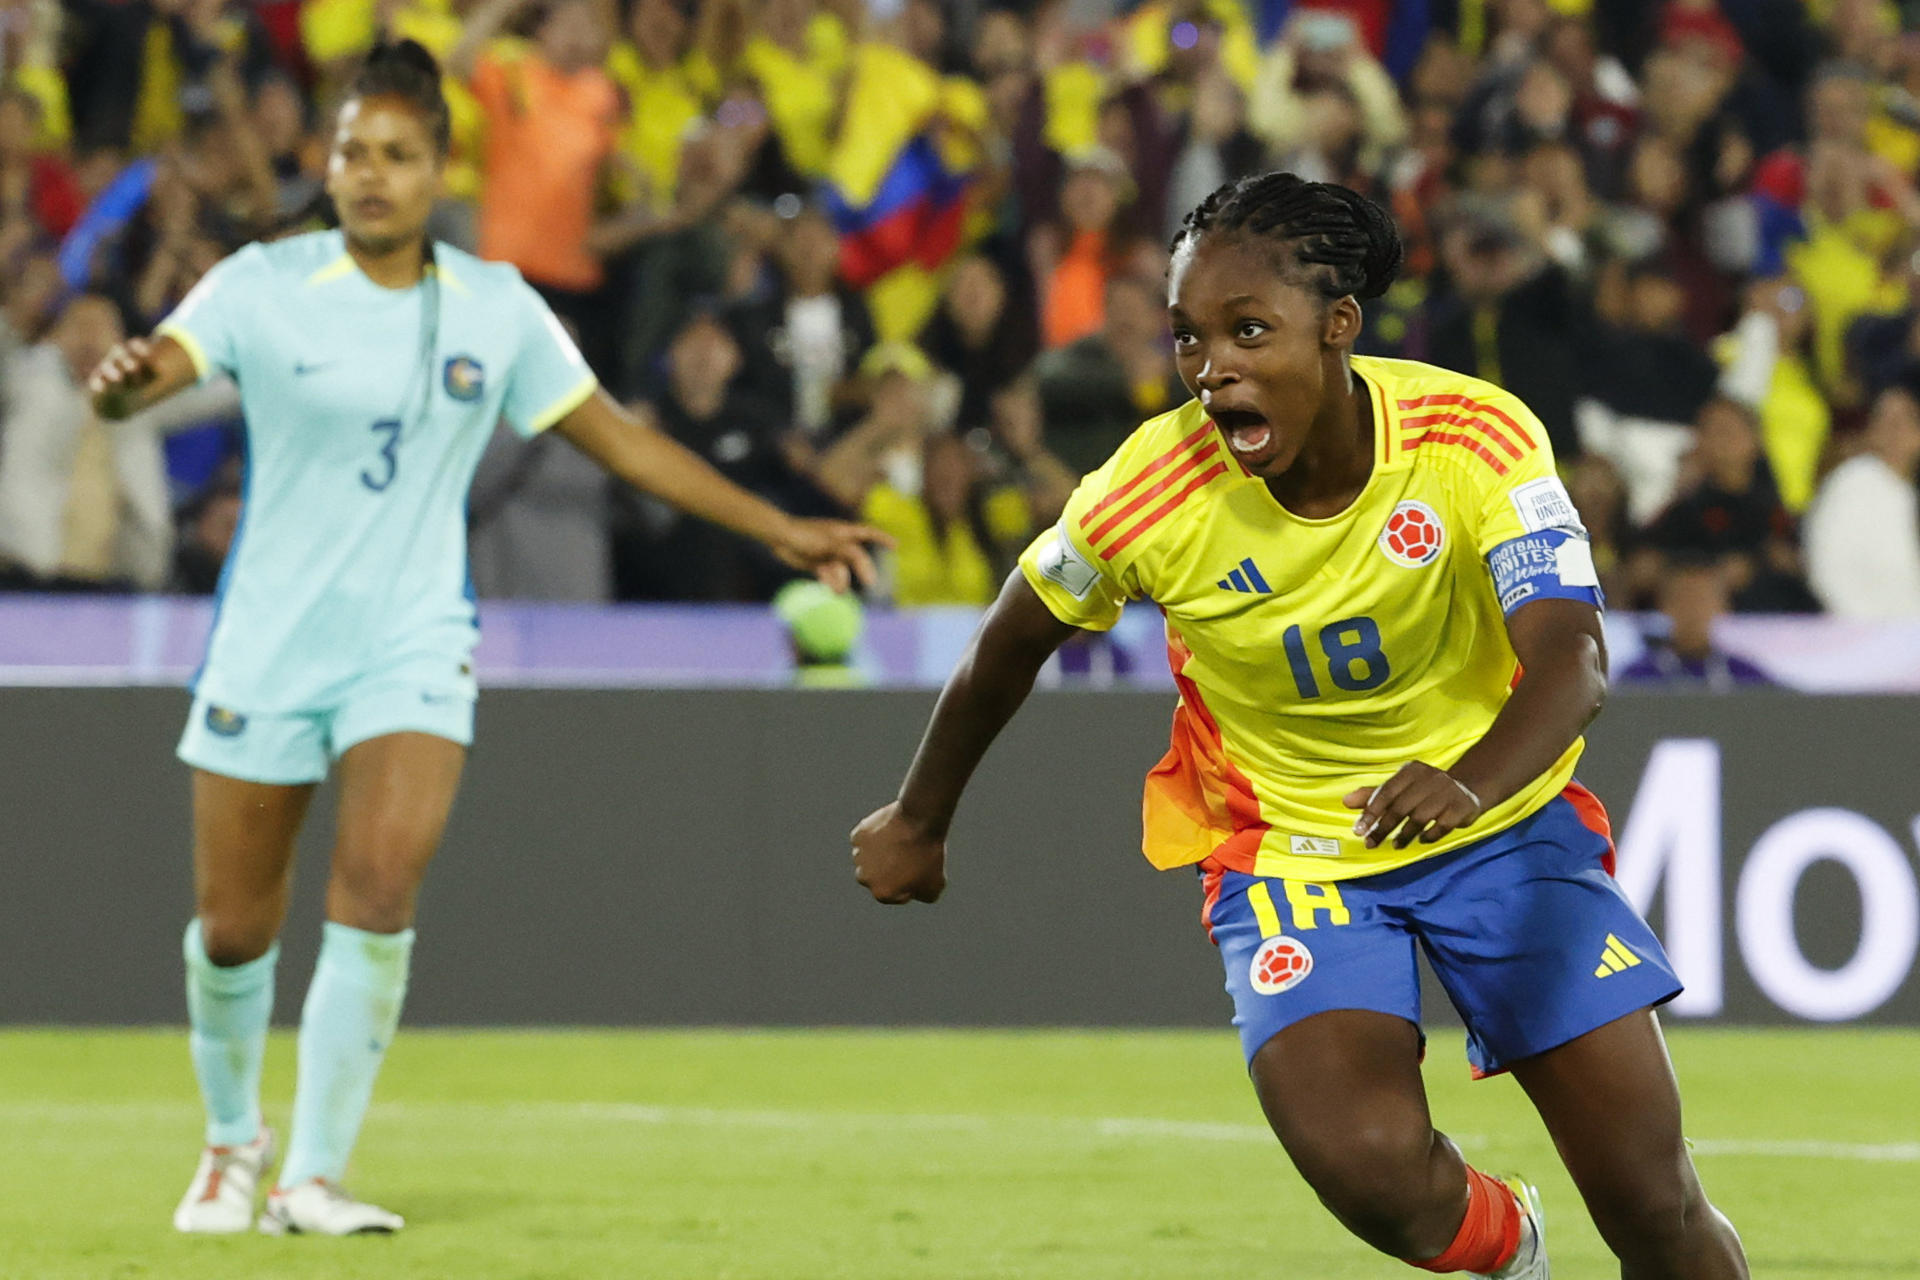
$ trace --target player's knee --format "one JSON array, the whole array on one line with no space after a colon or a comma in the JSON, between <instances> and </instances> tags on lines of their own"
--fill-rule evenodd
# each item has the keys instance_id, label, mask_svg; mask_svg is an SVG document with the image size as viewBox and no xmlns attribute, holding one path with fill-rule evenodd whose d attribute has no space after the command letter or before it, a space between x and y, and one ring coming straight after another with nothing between
<instances>
[{"instance_id":1,"label":"player's knee","mask_svg":"<svg viewBox=\"0 0 1920 1280\"><path fill-rule=\"evenodd\" d=\"M414 907L414 891L393 882L372 882L363 880L339 896L331 915L342 922L356 928L375 933L396 933L411 925Z\"/></svg>"},{"instance_id":2,"label":"player's knee","mask_svg":"<svg viewBox=\"0 0 1920 1280\"><path fill-rule=\"evenodd\" d=\"M1694 1178L1668 1175L1642 1178L1628 1186L1610 1188L1586 1197L1596 1227L1615 1254L1624 1259L1660 1259L1674 1252L1707 1220L1712 1211Z\"/></svg>"},{"instance_id":3,"label":"player's knee","mask_svg":"<svg viewBox=\"0 0 1920 1280\"><path fill-rule=\"evenodd\" d=\"M217 967L231 967L247 963L264 955L272 945L277 934L278 920L261 913L238 910L209 909L203 905L198 913L202 945L209 961Z\"/></svg>"},{"instance_id":4,"label":"player's knee","mask_svg":"<svg viewBox=\"0 0 1920 1280\"><path fill-rule=\"evenodd\" d=\"M419 879L408 861L398 859L355 858L336 861L330 897L335 916L352 926L374 932L397 932L411 923Z\"/></svg>"}]
</instances>

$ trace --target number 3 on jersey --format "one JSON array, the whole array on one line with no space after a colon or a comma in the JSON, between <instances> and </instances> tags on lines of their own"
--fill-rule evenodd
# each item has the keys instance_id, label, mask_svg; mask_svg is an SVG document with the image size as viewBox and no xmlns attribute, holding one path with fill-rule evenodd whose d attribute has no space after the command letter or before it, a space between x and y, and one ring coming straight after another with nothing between
<instances>
[{"instance_id":1,"label":"number 3 on jersey","mask_svg":"<svg viewBox=\"0 0 1920 1280\"><path fill-rule=\"evenodd\" d=\"M1336 688L1349 692L1365 692L1379 687L1390 676L1390 665L1381 647L1382 642L1378 625L1371 617L1360 616L1334 622L1320 628L1317 638L1329 677ZM1296 688L1302 698L1312 699L1322 696L1315 668L1309 656L1301 627L1297 624L1287 628L1283 636L1283 644Z\"/></svg>"},{"instance_id":2,"label":"number 3 on jersey","mask_svg":"<svg viewBox=\"0 0 1920 1280\"><path fill-rule=\"evenodd\" d=\"M371 424L370 430L377 435L384 435L385 439L379 450L380 466L377 472L374 468L363 469L360 478L365 487L376 493L384 491L393 481L397 473L397 450L403 423L396 419L384 419Z\"/></svg>"}]
</instances>

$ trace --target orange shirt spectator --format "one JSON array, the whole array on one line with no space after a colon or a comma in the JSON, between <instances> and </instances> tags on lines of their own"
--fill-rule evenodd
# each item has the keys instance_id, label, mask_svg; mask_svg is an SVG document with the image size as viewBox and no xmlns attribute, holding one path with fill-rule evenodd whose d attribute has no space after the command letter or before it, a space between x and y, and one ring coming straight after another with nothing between
<instances>
[{"instance_id":1,"label":"orange shirt spectator","mask_svg":"<svg viewBox=\"0 0 1920 1280\"><path fill-rule=\"evenodd\" d=\"M1043 337L1047 349L1059 348L1100 331L1104 323L1106 286L1110 272L1108 234L1103 231L1082 231L1075 234L1044 284Z\"/></svg>"},{"instance_id":2,"label":"orange shirt spectator","mask_svg":"<svg viewBox=\"0 0 1920 1280\"><path fill-rule=\"evenodd\" d=\"M1104 324L1106 287L1112 276L1140 267L1158 274L1150 248L1132 234L1125 219L1136 191L1122 159L1110 149L1096 146L1071 155L1060 197L1059 222L1035 228L1028 247L1039 292L1043 344L1051 350L1099 332Z\"/></svg>"},{"instance_id":3,"label":"orange shirt spectator","mask_svg":"<svg viewBox=\"0 0 1920 1280\"><path fill-rule=\"evenodd\" d=\"M487 117L487 136L479 226L479 250L482 257L514 263L533 284L583 293L598 288L603 279L602 262L587 248L604 166L614 148L621 101L613 81L596 65L565 74L531 49L517 57L488 52L478 59L471 86Z\"/></svg>"}]
</instances>

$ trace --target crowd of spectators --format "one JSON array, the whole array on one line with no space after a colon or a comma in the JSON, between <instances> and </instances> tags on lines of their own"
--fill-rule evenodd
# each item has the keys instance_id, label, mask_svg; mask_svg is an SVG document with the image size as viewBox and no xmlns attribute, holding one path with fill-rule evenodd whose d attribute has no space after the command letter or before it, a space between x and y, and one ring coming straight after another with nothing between
<instances>
[{"instance_id":1,"label":"crowd of spectators","mask_svg":"<svg viewBox=\"0 0 1920 1280\"><path fill-rule=\"evenodd\" d=\"M96 420L81 387L87 368L123 333L148 331L214 261L248 240L327 225L322 180L331 107L356 61L383 34L417 38L443 60L456 137L435 236L517 266L565 320L610 391L744 485L807 514L857 513L895 536L882 595L900 604L979 604L1070 491L1140 420L1181 403L1162 307L1165 244L1185 211L1222 180L1275 167L1356 187L1394 212L1409 247L1404 277L1369 310L1360 351L1434 362L1509 386L1543 418L1616 606L1920 616L1920 40L1890 0L1291 0L611 0L0 0L0 583L16 588L211 591L240 514L241 433L233 388L214 383L121 425ZM474 576L485 595L567 599L770 600L789 576L749 545L608 483L561 442L499 433L471 498Z\"/></svg>"}]
</instances>

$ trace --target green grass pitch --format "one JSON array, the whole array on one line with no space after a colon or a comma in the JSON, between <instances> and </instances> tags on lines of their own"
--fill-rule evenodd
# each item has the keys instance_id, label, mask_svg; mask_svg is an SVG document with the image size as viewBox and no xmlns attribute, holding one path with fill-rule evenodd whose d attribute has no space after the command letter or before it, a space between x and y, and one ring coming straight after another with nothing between
<instances>
[{"instance_id":1,"label":"green grass pitch","mask_svg":"<svg viewBox=\"0 0 1920 1280\"><path fill-rule=\"evenodd\" d=\"M459 1280L933 1278L1381 1280L1418 1274L1349 1240L1316 1203L1263 1129L1227 1032L403 1032L395 1044L349 1183L411 1219L401 1236L344 1240L176 1237L168 1218L196 1157L199 1115L181 1032L0 1031L0 1276L10 1280L208 1280L395 1277ZM1706 1185L1744 1233L1757 1277L1920 1277L1920 1032L1675 1030L1671 1036ZM1600 1280L1615 1274L1525 1100L1509 1081L1468 1082L1457 1034L1437 1035L1426 1068L1438 1120L1483 1168L1526 1171L1544 1190L1557 1280ZM276 1035L268 1062L269 1120L285 1120L294 1046Z\"/></svg>"}]
</instances>

